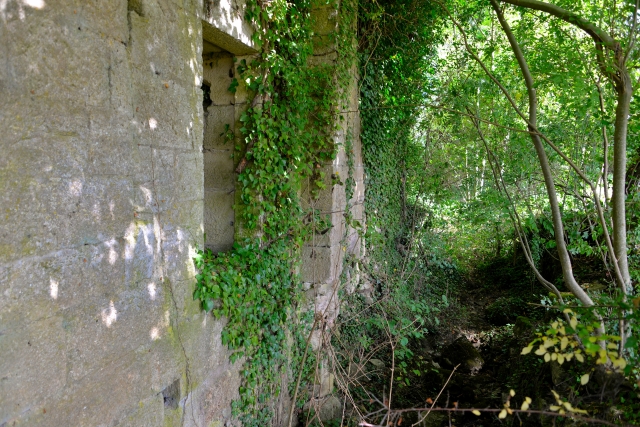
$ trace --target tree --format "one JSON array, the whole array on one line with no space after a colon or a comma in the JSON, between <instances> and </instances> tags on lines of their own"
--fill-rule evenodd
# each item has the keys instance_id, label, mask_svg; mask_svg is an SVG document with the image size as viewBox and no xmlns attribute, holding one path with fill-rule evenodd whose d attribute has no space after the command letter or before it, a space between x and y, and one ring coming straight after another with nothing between
<instances>
[{"instance_id":1,"label":"tree","mask_svg":"<svg viewBox=\"0 0 640 427\"><path fill-rule=\"evenodd\" d=\"M565 239L565 228L558 198L556 180L544 145L549 147L561 157L590 189L593 206L602 229L604 242L610 255L617 284L622 294L627 295L632 291L627 252L627 234L625 200L627 144L630 108L633 91L633 86L628 64L634 56L637 24L638 3L634 6L628 19L631 23L626 39L626 46L617 39L613 28L610 34L584 17L556 5L535 0L502 0L502 3L518 6L529 12L538 11L576 27L585 32L594 41L597 70L592 70L594 75L599 74L610 82L615 92L616 102L613 141L613 184L611 202L611 228L606 219L606 213L597 188L597 183L539 128L537 120L538 110L538 99L535 81L523 52L497 0L489 0L508 42L525 83L528 100L528 116L512 95L469 44L463 26L447 11L456 26L462 34L465 48L486 74L499 88L517 114L526 124L537 156L544 181L551 213L557 251L562 269L564 285L585 305L592 306L594 302L574 278L571 259ZM604 164L602 168L606 202L608 182L607 152L609 143L607 139L606 129L603 129ZM534 269L530 250L521 235L521 241L530 263ZM546 281L536 272L538 279L547 287L553 289L553 285ZM483 140L478 120L474 117L474 125ZM519 229L519 220L515 212L514 225ZM602 107L602 88L598 85Z\"/></svg>"}]
</instances>

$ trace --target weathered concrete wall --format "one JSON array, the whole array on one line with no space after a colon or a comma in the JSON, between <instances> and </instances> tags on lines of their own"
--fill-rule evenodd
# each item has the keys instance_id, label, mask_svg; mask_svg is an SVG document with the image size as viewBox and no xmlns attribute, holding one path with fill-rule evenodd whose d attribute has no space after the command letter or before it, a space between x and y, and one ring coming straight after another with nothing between
<instances>
[{"instance_id":1,"label":"weathered concrete wall","mask_svg":"<svg viewBox=\"0 0 640 427\"><path fill-rule=\"evenodd\" d=\"M0 2L0 208L0 426L101 426L222 425L230 416L229 402L237 393L239 377L220 341L221 324L204 315L191 297L194 284L193 249L203 245L204 168L202 150L203 118L201 86L203 23L213 13L228 17L228 26L213 32L232 48L251 53L246 25L234 26L241 6L196 0L9 0Z\"/></svg>"},{"instance_id":2,"label":"weathered concrete wall","mask_svg":"<svg viewBox=\"0 0 640 427\"><path fill-rule=\"evenodd\" d=\"M223 324L202 313L191 297L194 285L193 252L204 245L203 233L218 228L205 243L223 250L234 240L233 181L231 150L219 136L226 123L233 129L248 100L241 89L234 95L225 91L234 73L231 56L252 55L251 29L243 19L244 0L0 0L0 250L0 426L222 426L230 422L230 401L238 395L239 367L231 365L219 338ZM337 284L344 253L360 251L357 235L345 226L343 212L347 201L344 187L328 185L329 191L310 203L332 215L334 229L305 248L303 275L310 285L319 312L332 305L329 321L337 314L336 300L328 298ZM363 190L357 114L349 113L344 129L334 140L341 147L336 161L326 166L328 180L334 172L346 177L346 134L352 134L356 187L351 201L353 217L361 219ZM336 14L324 7L319 33L318 61L333 61L331 46L324 44ZM212 105L203 112L201 83L212 85ZM357 85L349 89L349 111L357 106Z\"/></svg>"}]
</instances>

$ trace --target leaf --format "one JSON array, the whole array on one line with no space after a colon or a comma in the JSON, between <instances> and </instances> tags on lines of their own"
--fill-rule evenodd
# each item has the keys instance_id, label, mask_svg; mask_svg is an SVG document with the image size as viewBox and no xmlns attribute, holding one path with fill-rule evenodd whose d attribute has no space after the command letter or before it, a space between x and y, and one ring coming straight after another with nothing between
<instances>
[{"instance_id":1,"label":"leaf","mask_svg":"<svg viewBox=\"0 0 640 427\"><path fill-rule=\"evenodd\" d=\"M586 385L589 381L590 377L589 373L585 373L587 374L582 375L580 381L580 382L582 385Z\"/></svg>"},{"instance_id":2,"label":"leaf","mask_svg":"<svg viewBox=\"0 0 640 427\"><path fill-rule=\"evenodd\" d=\"M507 414L507 413L506 409L501 409L503 410L499 413L498 417L499 419L503 419L506 418Z\"/></svg>"},{"instance_id":3,"label":"leaf","mask_svg":"<svg viewBox=\"0 0 640 427\"><path fill-rule=\"evenodd\" d=\"M534 346L530 345L522 349L521 354L521 355L525 355L530 353L532 351L533 347Z\"/></svg>"},{"instance_id":4,"label":"leaf","mask_svg":"<svg viewBox=\"0 0 640 427\"><path fill-rule=\"evenodd\" d=\"M472 413L477 416L480 416L481 415L480 411L476 410L472 410Z\"/></svg>"},{"instance_id":5,"label":"leaf","mask_svg":"<svg viewBox=\"0 0 640 427\"><path fill-rule=\"evenodd\" d=\"M580 353L575 353L575 358L580 362L584 362L584 358L582 354Z\"/></svg>"},{"instance_id":6,"label":"leaf","mask_svg":"<svg viewBox=\"0 0 640 427\"><path fill-rule=\"evenodd\" d=\"M570 324L573 329L575 330L578 322L576 317L572 317L570 320Z\"/></svg>"}]
</instances>

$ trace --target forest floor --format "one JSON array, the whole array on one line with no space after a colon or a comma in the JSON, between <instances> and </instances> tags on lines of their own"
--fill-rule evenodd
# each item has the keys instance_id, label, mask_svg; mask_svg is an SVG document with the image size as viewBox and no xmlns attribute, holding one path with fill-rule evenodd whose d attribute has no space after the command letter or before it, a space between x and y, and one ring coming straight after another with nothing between
<instances>
[{"instance_id":1,"label":"forest floor","mask_svg":"<svg viewBox=\"0 0 640 427\"><path fill-rule=\"evenodd\" d=\"M519 408L526 397L531 398L531 409L546 410L555 403L554 391L577 407L588 409L589 413L602 419L614 420L621 417L615 408L615 401L625 386L595 380L587 386L581 385L579 378L586 366L575 362L560 364L556 362L545 363L542 357L531 354L524 356L520 353L535 337L535 333L549 324L558 313L540 305L546 294L535 281L526 265L513 259L495 259L464 275L459 275L457 289L450 295L448 307L439 313L439 323L420 338L411 338L408 345L412 356L394 362L389 356L376 356L384 361L385 368L371 371L369 379L362 384L372 395L381 395L380 401L387 399L391 373L395 378L392 396L392 407L398 409L435 407L441 409L431 412L422 425L429 427L445 427L516 425L532 426L585 425L567 419L541 415L510 417L506 420L498 419L498 412L484 412L479 416L466 412L444 410L454 408L501 409L510 399L512 408ZM419 411L403 413L403 424L410 425L418 420ZM511 390L515 391L515 396L509 397Z\"/></svg>"}]
</instances>

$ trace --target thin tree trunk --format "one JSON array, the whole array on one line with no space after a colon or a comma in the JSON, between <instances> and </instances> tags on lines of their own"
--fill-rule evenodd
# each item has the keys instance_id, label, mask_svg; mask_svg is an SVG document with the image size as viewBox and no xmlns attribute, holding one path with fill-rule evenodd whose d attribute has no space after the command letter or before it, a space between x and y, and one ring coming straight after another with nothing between
<instances>
[{"instance_id":1,"label":"thin tree trunk","mask_svg":"<svg viewBox=\"0 0 640 427\"><path fill-rule=\"evenodd\" d=\"M628 294L631 290L630 278L627 255L625 192L626 162L626 144L632 89L632 84L626 62L634 48L631 42L627 53L624 52L619 42L606 32L594 24L574 13L552 4L536 0L500 0L505 3L545 12L578 27L587 33L593 40L595 44L598 64L602 73L612 82L617 94L616 120L613 138L614 142L614 173L612 197L613 241L614 262L619 273L619 286L624 295ZM605 49L612 54L613 63L608 63L604 53ZM636 27L637 1L632 30ZM634 35L630 33L630 41L634 40Z\"/></svg>"},{"instance_id":2,"label":"thin tree trunk","mask_svg":"<svg viewBox=\"0 0 640 427\"><path fill-rule=\"evenodd\" d=\"M503 15L497 0L490 0L493 8L514 52L526 84L529 100L529 128L532 141L537 154L544 179L551 211L556 245L563 276L563 280L568 289L586 306L594 305L593 301L577 282L573 274L572 265L564 237L564 228L553 176L547 155L540 137L535 130L537 126L537 98L531 74L521 49Z\"/></svg>"},{"instance_id":3,"label":"thin tree trunk","mask_svg":"<svg viewBox=\"0 0 640 427\"><path fill-rule=\"evenodd\" d=\"M613 137L614 149L613 176L613 186L611 203L612 209L613 231L613 242L616 258L623 280L623 292L628 295L632 290L627 256L626 215L625 203L626 199L625 189L626 185L626 154L628 119L630 112L630 103L632 94L630 77L628 73L622 73L621 77L622 81L621 87L618 91L616 113L615 128Z\"/></svg>"}]
</instances>

